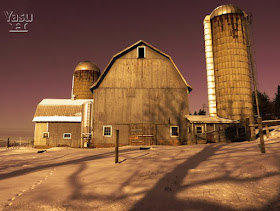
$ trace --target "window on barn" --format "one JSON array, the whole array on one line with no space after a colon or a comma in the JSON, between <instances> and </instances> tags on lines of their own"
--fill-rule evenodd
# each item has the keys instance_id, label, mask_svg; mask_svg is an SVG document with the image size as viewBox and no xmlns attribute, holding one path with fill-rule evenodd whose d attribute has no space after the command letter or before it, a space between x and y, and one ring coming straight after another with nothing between
<instances>
[{"instance_id":1,"label":"window on barn","mask_svg":"<svg viewBox=\"0 0 280 211\"><path fill-rule=\"evenodd\" d=\"M43 132L43 136L41 137L45 138L49 138L49 132Z\"/></svg>"},{"instance_id":2,"label":"window on barn","mask_svg":"<svg viewBox=\"0 0 280 211\"><path fill-rule=\"evenodd\" d=\"M103 136L106 137L111 137L112 135L112 126L103 126Z\"/></svg>"},{"instance_id":3,"label":"window on barn","mask_svg":"<svg viewBox=\"0 0 280 211\"><path fill-rule=\"evenodd\" d=\"M71 139L71 133L64 133L63 135L63 139Z\"/></svg>"},{"instance_id":4,"label":"window on barn","mask_svg":"<svg viewBox=\"0 0 280 211\"><path fill-rule=\"evenodd\" d=\"M202 133L203 131L203 130L202 126L196 126L196 134Z\"/></svg>"},{"instance_id":5,"label":"window on barn","mask_svg":"<svg viewBox=\"0 0 280 211\"><path fill-rule=\"evenodd\" d=\"M145 58L146 55L146 51L145 46L141 46L137 48L137 54L138 56L136 57L141 58Z\"/></svg>"},{"instance_id":6,"label":"window on barn","mask_svg":"<svg viewBox=\"0 0 280 211\"><path fill-rule=\"evenodd\" d=\"M170 129L170 133L171 137L178 137L179 135L179 126L171 126Z\"/></svg>"}]
</instances>

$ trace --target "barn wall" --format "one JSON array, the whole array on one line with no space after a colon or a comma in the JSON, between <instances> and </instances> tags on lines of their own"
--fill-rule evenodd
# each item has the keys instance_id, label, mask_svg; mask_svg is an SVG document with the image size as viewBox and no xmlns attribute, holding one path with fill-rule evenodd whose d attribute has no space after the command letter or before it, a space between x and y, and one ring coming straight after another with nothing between
<instances>
[{"instance_id":1,"label":"barn wall","mask_svg":"<svg viewBox=\"0 0 280 211\"><path fill-rule=\"evenodd\" d=\"M35 123L34 141L34 145L37 146L45 146L47 143L47 138L43 138L43 132L48 132L48 126L47 124L49 123Z\"/></svg>"},{"instance_id":2,"label":"barn wall","mask_svg":"<svg viewBox=\"0 0 280 211\"><path fill-rule=\"evenodd\" d=\"M121 136L124 132L123 143L130 143L129 134L130 136L130 126L133 124L152 124L157 127L157 139L163 142L170 141L178 144L186 142L187 136L187 123L183 116L189 113L188 92L188 88L173 64L169 59L146 46L146 58L142 59L137 59L137 49L133 50L116 60L98 88L93 91L93 98L95 103L94 108L93 140L95 145L107 143L114 144L114 133L112 137L103 137L103 125L112 125L114 130L122 125L120 132ZM177 138L170 137L170 125L176 125L180 126L180 136Z\"/></svg>"},{"instance_id":3,"label":"barn wall","mask_svg":"<svg viewBox=\"0 0 280 211\"><path fill-rule=\"evenodd\" d=\"M91 145L91 146L96 147L111 147L115 146L116 136L116 130L119 130L119 145L122 146L129 145L129 125L114 124L112 125L111 123L112 129L112 136L110 137L104 137L103 134L103 125L99 124L98 125L96 124L94 128L95 136L94 140Z\"/></svg>"},{"instance_id":4,"label":"barn wall","mask_svg":"<svg viewBox=\"0 0 280 211\"><path fill-rule=\"evenodd\" d=\"M76 147L80 147L81 137L81 123L49 123L49 145L52 146L63 146ZM63 136L64 133L71 133L71 139L64 139Z\"/></svg>"},{"instance_id":5,"label":"barn wall","mask_svg":"<svg viewBox=\"0 0 280 211\"><path fill-rule=\"evenodd\" d=\"M146 48L146 58L142 59L137 59L137 49L133 50L116 60L106 76L103 80L98 89L101 88L108 88L112 87L117 88L182 88L186 88L186 86L182 79L180 75L173 64L169 59L162 55L147 47Z\"/></svg>"}]
</instances>

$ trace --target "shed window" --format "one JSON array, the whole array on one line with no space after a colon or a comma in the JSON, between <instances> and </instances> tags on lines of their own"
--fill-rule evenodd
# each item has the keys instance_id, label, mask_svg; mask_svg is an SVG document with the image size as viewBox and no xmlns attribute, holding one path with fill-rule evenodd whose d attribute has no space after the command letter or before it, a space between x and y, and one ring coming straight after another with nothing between
<instances>
[{"instance_id":1,"label":"shed window","mask_svg":"<svg viewBox=\"0 0 280 211\"><path fill-rule=\"evenodd\" d=\"M178 137L179 135L179 126L171 126L170 129L170 133L171 137Z\"/></svg>"},{"instance_id":2,"label":"shed window","mask_svg":"<svg viewBox=\"0 0 280 211\"><path fill-rule=\"evenodd\" d=\"M43 132L43 133L42 137L45 138L49 138L49 132Z\"/></svg>"},{"instance_id":3,"label":"shed window","mask_svg":"<svg viewBox=\"0 0 280 211\"><path fill-rule=\"evenodd\" d=\"M196 126L196 134L202 133L203 131L202 126Z\"/></svg>"},{"instance_id":4,"label":"shed window","mask_svg":"<svg viewBox=\"0 0 280 211\"><path fill-rule=\"evenodd\" d=\"M146 51L145 46L140 46L142 47L138 47L137 50L138 58L145 58L146 54Z\"/></svg>"},{"instance_id":5,"label":"shed window","mask_svg":"<svg viewBox=\"0 0 280 211\"><path fill-rule=\"evenodd\" d=\"M63 139L71 139L71 133L64 133L63 135Z\"/></svg>"},{"instance_id":6,"label":"shed window","mask_svg":"<svg viewBox=\"0 0 280 211\"><path fill-rule=\"evenodd\" d=\"M103 136L106 137L111 137L112 135L112 126L103 126Z\"/></svg>"}]
</instances>

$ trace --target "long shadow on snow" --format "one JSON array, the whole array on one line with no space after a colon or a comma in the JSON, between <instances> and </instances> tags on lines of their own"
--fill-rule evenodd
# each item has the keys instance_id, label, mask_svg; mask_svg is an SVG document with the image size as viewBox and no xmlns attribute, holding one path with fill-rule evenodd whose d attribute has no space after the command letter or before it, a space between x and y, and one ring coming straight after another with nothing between
<instances>
[{"instance_id":1,"label":"long shadow on snow","mask_svg":"<svg viewBox=\"0 0 280 211\"><path fill-rule=\"evenodd\" d=\"M115 153L114 151L111 152L103 153L95 155L85 157L77 159L66 161L58 163L47 164L39 166L22 169L14 171L7 173L0 174L0 180L19 176L33 172L50 168L68 165L73 164L75 164L87 161L96 160L104 158L113 157ZM134 151L138 151L138 149L127 149L121 150L120 148L120 153L122 153Z\"/></svg>"}]
</instances>

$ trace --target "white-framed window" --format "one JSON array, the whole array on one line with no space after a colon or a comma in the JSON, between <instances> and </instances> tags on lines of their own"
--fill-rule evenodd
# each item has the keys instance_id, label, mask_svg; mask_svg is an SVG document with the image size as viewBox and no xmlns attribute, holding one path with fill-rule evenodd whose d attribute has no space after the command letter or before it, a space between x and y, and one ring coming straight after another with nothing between
<instances>
[{"instance_id":1,"label":"white-framed window","mask_svg":"<svg viewBox=\"0 0 280 211\"><path fill-rule=\"evenodd\" d=\"M195 126L195 130L196 134L204 133L203 132L203 126Z\"/></svg>"},{"instance_id":2,"label":"white-framed window","mask_svg":"<svg viewBox=\"0 0 280 211\"><path fill-rule=\"evenodd\" d=\"M173 137L178 137L179 135L179 126L170 126L170 136Z\"/></svg>"},{"instance_id":3,"label":"white-framed window","mask_svg":"<svg viewBox=\"0 0 280 211\"><path fill-rule=\"evenodd\" d=\"M110 125L107 125L103 126L103 136L106 137L111 137L112 135L112 126Z\"/></svg>"},{"instance_id":4,"label":"white-framed window","mask_svg":"<svg viewBox=\"0 0 280 211\"><path fill-rule=\"evenodd\" d=\"M49 132L43 132L42 137L43 138L49 138Z\"/></svg>"},{"instance_id":5,"label":"white-framed window","mask_svg":"<svg viewBox=\"0 0 280 211\"><path fill-rule=\"evenodd\" d=\"M139 46L137 49L137 58L145 58L146 56L146 50L145 46Z\"/></svg>"},{"instance_id":6,"label":"white-framed window","mask_svg":"<svg viewBox=\"0 0 280 211\"><path fill-rule=\"evenodd\" d=\"M63 139L71 139L71 133L64 133L63 135Z\"/></svg>"}]
</instances>

